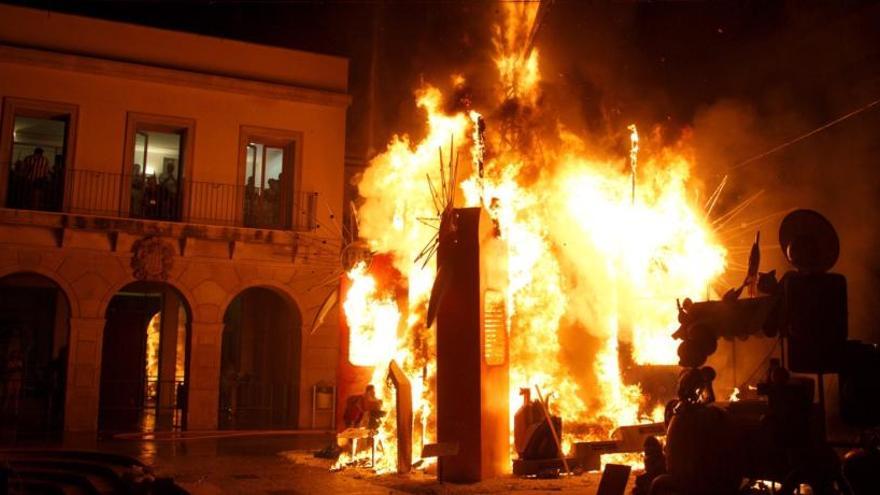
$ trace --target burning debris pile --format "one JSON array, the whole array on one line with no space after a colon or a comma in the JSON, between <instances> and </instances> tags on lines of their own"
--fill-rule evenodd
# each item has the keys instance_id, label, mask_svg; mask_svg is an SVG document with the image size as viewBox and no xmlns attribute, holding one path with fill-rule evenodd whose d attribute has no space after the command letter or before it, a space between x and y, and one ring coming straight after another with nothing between
<instances>
[{"instance_id":1,"label":"burning debris pile","mask_svg":"<svg viewBox=\"0 0 880 495\"><path fill-rule=\"evenodd\" d=\"M373 264L359 263L348 274L343 307L350 334L350 364L373 367L371 381L386 410L378 429L375 468L378 472L396 471L395 390L386 380L392 360L407 377L412 388L413 462L423 465L422 446L436 441L436 331L426 320L436 273L434 258L442 217L450 207L483 207L507 247L507 257L491 260L501 265L508 278L504 290L511 421L522 402L519 390L537 387L553 395L550 413L563 419L563 447L566 451L578 440L608 440L617 427L662 420L662 402L646 400L638 383L627 383L622 376L621 362L643 365L677 364L676 344L671 335L678 324L670 307L677 298L706 296L714 279L725 270L726 251L715 238L690 173L692 161L684 144L667 149L639 137L635 125L629 128L631 153L617 158L612 151L592 148L587 140L562 126L543 100L538 50L533 46L539 11L537 3L505 2L493 35L497 82L495 99L479 109L460 95L467 94L467 82L458 75L447 95L431 85L417 89L417 105L426 113L425 137L416 143L406 135L395 136L384 152L374 158L360 180L359 233L374 254ZM352 461L346 453L338 463Z\"/></svg>"}]
</instances>

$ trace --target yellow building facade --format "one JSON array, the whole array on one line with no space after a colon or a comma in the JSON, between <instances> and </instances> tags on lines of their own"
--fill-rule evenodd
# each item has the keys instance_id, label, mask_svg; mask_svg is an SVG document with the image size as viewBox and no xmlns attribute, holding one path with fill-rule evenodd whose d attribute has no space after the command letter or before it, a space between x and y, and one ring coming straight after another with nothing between
<instances>
[{"instance_id":1,"label":"yellow building facade","mask_svg":"<svg viewBox=\"0 0 880 495\"><path fill-rule=\"evenodd\" d=\"M107 21L0 5L0 333L0 355L8 367L2 397L4 438L41 434L176 430L329 428L333 412L315 407L315 387L333 386L338 348L337 317L334 312L314 327L315 315L338 274L342 211L348 66L346 59Z\"/></svg>"}]
</instances>

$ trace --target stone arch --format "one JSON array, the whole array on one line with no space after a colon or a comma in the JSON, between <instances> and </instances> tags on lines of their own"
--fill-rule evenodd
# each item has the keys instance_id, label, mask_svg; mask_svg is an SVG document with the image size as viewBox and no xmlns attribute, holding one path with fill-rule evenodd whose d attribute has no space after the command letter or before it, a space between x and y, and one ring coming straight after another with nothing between
<instances>
[{"instance_id":1,"label":"stone arch","mask_svg":"<svg viewBox=\"0 0 880 495\"><path fill-rule=\"evenodd\" d=\"M194 312L191 299L181 287L171 281L146 281L129 279L124 283L113 288L114 292L102 306L104 322L102 345L98 422L99 430L108 433L139 431L146 432L187 429L188 388L190 381L190 355L192 348L192 327Z\"/></svg>"},{"instance_id":2,"label":"stone arch","mask_svg":"<svg viewBox=\"0 0 880 495\"><path fill-rule=\"evenodd\" d=\"M218 425L221 429L293 429L299 427L302 378L303 374L303 331L302 312L286 286L273 282L252 282L236 290L223 305L220 357Z\"/></svg>"},{"instance_id":3,"label":"stone arch","mask_svg":"<svg viewBox=\"0 0 880 495\"><path fill-rule=\"evenodd\" d=\"M102 298L101 306L98 308L101 310L100 317L105 317L109 306L109 303L116 294L131 286L136 286L140 284L159 286L167 285L181 301L182 305L186 312L188 320L191 322L195 319L195 308L193 302L193 295L179 284L169 281L151 281L147 280L143 281L131 278L133 279L127 279L124 283L116 284L113 288L113 292L107 297Z\"/></svg>"},{"instance_id":4,"label":"stone arch","mask_svg":"<svg viewBox=\"0 0 880 495\"><path fill-rule=\"evenodd\" d=\"M75 296L76 292L70 284L56 273L51 271L38 268L24 268L12 267L8 268L0 269L0 279L19 274L25 275L30 274L44 277L53 282L59 289L64 296L68 304L69 313L71 318L79 318L81 315L79 301Z\"/></svg>"},{"instance_id":5,"label":"stone arch","mask_svg":"<svg viewBox=\"0 0 880 495\"><path fill-rule=\"evenodd\" d=\"M221 305L219 309L218 320L222 322L226 312L233 300L247 290L253 288L263 288L271 290L286 300L286 301L302 322L304 315L298 300L294 295L290 287L274 280L265 279L267 280L252 280L238 286L228 293L226 298Z\"/></svg>"},{"instance_id":6,"label":"stone arch","mask_svg":"<svg viewBox=\"0 0 880 495\"><path fill-rule=\"evenodd\" d=\"M32 269L19 270L4 270L0 276L0 363L17 362L17 388L4 390L3 420L10 421L16 434L11 438L26 440L37 438L60 439L67 411L65 398L71 353L72 322L75 301L56 275Z\"/></svg>"},{"instance_id":7,"label":"stone arch","mask_svg":"<svg viewBox=\"0 0 880 495\"><path fill-rule=\"evenodd\" d=\"M168 285L175 290L187 309L191 321L195 320L196 316L195 312L197 305L197 301L195 297L189 289L175 280L168 280L162 281L144 281ZM97 316L103 318L113 297L124 288L129 285L141 281L131 277L127 277L111 285L102 297L98 307Z\"/></svg>"}]
</instances>

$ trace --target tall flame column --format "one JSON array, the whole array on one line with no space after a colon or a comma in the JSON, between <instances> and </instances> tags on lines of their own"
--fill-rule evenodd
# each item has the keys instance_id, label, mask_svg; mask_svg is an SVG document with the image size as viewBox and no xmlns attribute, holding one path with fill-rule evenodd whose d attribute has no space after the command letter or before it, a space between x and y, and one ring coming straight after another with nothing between
<instances>
[{"instance_id":1,"label":"tall flame column","mask_svg":"<svg viewBox=\"0 0 880 495\"><path fill-rule=\"evenodd\" d=\"M444 281L437 312L437 433L439 443L458 444L457 454L440 457L438 474L441 481L458 482L474 482L500 475L510 470L509 447L509 394L507 326L504 291L507 284L506 269L506 249L492 221L481 208L455 209L446 216L441 229L438 257L439 270L445 272L437 276Z\"/></svg>"},{"instance_id":2,"label":"tall flame column","mask_svg":"<svg viewBox=\"0 0 880 495\"><path fill-rule=\"evenodd\" d=\"M374 365L366 365L362 363L353 363L351 359L352 352L351 345L351 330L343 310L340 313L339 351L337 365L336 430L342 432L345 428L344 415L347 401L350 397L364 393L365 387L369 385L374 371ZM396 299L400 308L406 308L406 287L400 274L393 266L391 255L380 254L372 257L369 269L370 276L375 277L380 287L393 287ZM340 286L340 307L347 297L352 282L343 275Z\"/></svg>"}]
</instances>

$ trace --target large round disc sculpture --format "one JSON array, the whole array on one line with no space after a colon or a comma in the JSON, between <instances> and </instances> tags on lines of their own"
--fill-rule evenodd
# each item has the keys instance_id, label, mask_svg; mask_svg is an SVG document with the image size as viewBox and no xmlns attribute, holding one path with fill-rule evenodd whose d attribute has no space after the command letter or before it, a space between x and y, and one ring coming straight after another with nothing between
<instances>
[{"instance_id":1,"label":"large round disc sculpture","mask_svg":"<svg viewBox=\"0 0 880 495\"><path fill-rule=\"evenodd\" d=\"M799 209L788 214L781 223L779 231L779 242L783 252L790 263L800 271L816 273L826 272L832 268L838 259L840 249L838 237L831 223L823 216L815 211L807 209Z\"/></svg>"}]
</instances>

